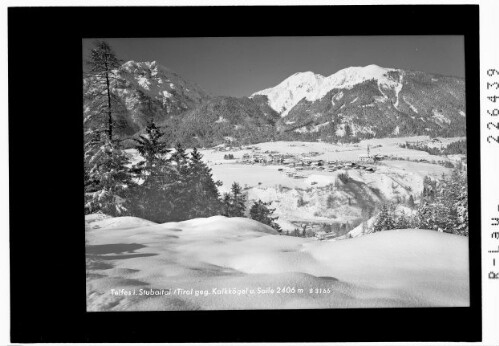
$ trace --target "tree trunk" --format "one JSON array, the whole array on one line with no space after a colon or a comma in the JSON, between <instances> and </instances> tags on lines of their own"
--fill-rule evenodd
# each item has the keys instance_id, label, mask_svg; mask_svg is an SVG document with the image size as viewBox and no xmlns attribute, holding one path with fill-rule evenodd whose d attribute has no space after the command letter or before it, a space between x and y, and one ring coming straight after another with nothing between
<instances>
[{"instance_id":1,"label":"tree trunk","mask_svg":"<svg viewBox=\"0 0 499 346\"><path fill-rule=\"evenodd\" d=\"M108 103L108 136L110 141L112 141L112 133L113 123L112 116L110 87L109 74L107 62L105 62L105 67L106 87Z\"/></svg>"}]
</instances>

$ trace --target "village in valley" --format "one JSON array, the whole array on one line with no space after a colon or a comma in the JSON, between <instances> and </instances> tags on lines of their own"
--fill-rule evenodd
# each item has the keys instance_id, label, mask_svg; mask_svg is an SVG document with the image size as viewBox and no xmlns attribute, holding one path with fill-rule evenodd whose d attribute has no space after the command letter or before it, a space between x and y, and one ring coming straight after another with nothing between
<instances>
[{"instance_id":1,"label":"village in valley","mask_svg":"<svg viewBox=\"0 0 499 346\"><path fill-rule=\"evenodd\" d=\"M437 150L443 150L451 143L462 141L464 137L446 138L432 138L425 136L366 140L359 143L335 144L319 142L271 142L249 145L237 145L229 140L210 149L202 150L209 166L213 169L215 178L224 181L222 189L227 188L234 182L241 183L250 200L261 199L272 204L284 230L285 234L317 238L321 240L332 239L340 240L360 234L358 228L371 217L370 212L365 215L365 209L370 210L385 202L404 203L411 199L418 202L423 188L423 181L426 176L439 177L443 174L450 175L451 168L458 165L462 168L466 169L466 155L431 155L423 150L428 147ZM342 202L332 204L330 194ZM415 212L409 208L404 211L410 214ZM325 209L336 209L337 213L333 213Z\"/></svg>"}]
</instances>

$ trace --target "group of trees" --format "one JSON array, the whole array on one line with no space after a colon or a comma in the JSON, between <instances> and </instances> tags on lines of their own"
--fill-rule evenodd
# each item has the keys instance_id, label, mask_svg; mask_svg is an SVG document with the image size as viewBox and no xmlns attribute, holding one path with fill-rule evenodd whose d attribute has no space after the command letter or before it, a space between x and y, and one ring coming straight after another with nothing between
<instances>
[{"instance_id":1,"label":"group of trees","mask_svg":"<svg viewBox=\"0 0 499 346\"><path fill-rule=\"evenodd\" d=\"M221 204L218 187L222 183L213 181L211 170L201 161L202 157L195 147L189 155L179 143L173 151L161 140L164 134L152 121L146 128L145 133L134 139L136 148L143 159L134 164L118 142L101 133L94 133L95 140L86 143L85 172L86 212L91 213L99 211L115 216L122 215L131 215L157 222L178 221L192 218L216 215L221 208Z\"/></svg>"},{"instance_id":2,"label":"group of trees","mask_svg":"<svg viewBox=\"0 0 499 346\"><path fill-rule=\"evenodd\" d=\"M272 202L262 202L261 200L257 200L251 207L249 212L252 219L264 224L268 225L273 228L279 232L283 231L277 222L275 221L279 218L272 215L275 211L275 208L270 208Z\"/></svg>"},{"instance_id":3,"label":"group of trees","mask_svg":"<svg viewBox=\"0 0 499 346\"><path fill-rule=\"evenodd\" d=\"M222 208L220 214L229 217L246 217L246 211L247 197L243 192L241 187L238 183L234 182L231 187L231 191L229 193L225 193L222 198ZM283 231L276 221L279 217L274 216L275 208L271 208L271 202L265 202L258 200L253 203L249 210L249 217L254 220L267 225L273 228L279 232Z\"/></svg>"},{"instance_id":4,"label":"group of trees","mask_svg":"<svg viewBox=\"0 0 499 346\"><path fill-rule=\"evenodd\" d=\"M224 193L222 200L222 208L221 215L229 217L245 217L247 197L243 192L241 187L238 183L234 182L231 187L230 193Z\"/></svg>"},{"instance_id":5,"label":"group of trees","mask_svg":"<svg viewBox=\"0 0 499 346\"><path fill-rule=\"evenodd\" d=\"M203 161L200 153L195 147L188 155L185 149L179 144L171 150L162 139L164 132L152 122L146 128L145 133L134 139L138 151L143 159L133 164L129 157L119 144L110 140L105 136L100 140L88 143L85 160L85 181L86 201L85 208L87 213L102 212L115 216L128 215L139 217L160 223L172 221L180 221L200 217L219 215L230 217L246 217L247 198L238 183L233 183L230 193L220 196L218 187L222 185L220 181L214 181L211 170ZM259 200L249 209L249 217L281 231L273 214L275 210L270 208L270 203L265 203Z\"/></svg>"},{"instance_id":6,"label":"group of trees","mask_svg":"<svg viewBox=\"0 0 499 346\"><path fill-rule=\"evenodd\" d=\"M455 168L450 175L442 176L441 179L433 179L426 177L424 181L424 187L420 202L416 206L413 200L409 200L409 204L418 209L414 216L408 215L402 211L397 213L395 205L391 204L386 204L382 205L376 218L372 228L373 232L395 229L402 229L413 228L426 229L466 236L469 234L468 221L468 208L467 177L465 171Z\"/></svg>"},{"instance_id":7,"label":"group of trees","mask_svg":"<svg viewBox=\"0 0 499 346\"><path fill-rule=\"evenodd\" d=\"M401 147L409 149L418 150L424 151L432 155L447 155L462 154L467 155L467 145L466 140L459 140L448 144L445 148L431 147L427 145L420 145L408 143L402 144Z\"/></svg>"},{"instance_id":8,"label":"group of trees","mask_svg":"<svg viewBox=\"0 0 499 346\"><path fill-rule=\"evenodd\" d=\"M417 220L418 224L418 228L428 229L467 236L469 232L468 225L468 204L467 181L466 172L455 168L449 176L444 176L438 180L425 179L423 194L418 209Z\"/></svg>"},{"instance_id":9,"label":"group of trees","mask_svg":"<svg viewBox=\"0 0 499 346\"><path fill-rule=\"evenodd\" d=\"M211 170L202 160L202 156L195 147L188 155L182 145L177 144L174 150L168 149L166 142L160 140L164 134L153 122L146 127L146 133L136 139L136 148L144 159L133 166L139 174L140 183L132 188L129 201L131 214L140 217L157 222L177 221L200 217L216 216L221 207L220 197L218 189L222 182L213 180Z\"/></svg>"},{"instance_id":10,"label":"group of trees","mask_svg":"<svg viewBox=\"0 0 499 346\"><path fill-rule=\"evenodd\" d=\"M309 236L309 232L308 234L306 225L302 225L301 230L298 228L293 229L295 230L289 231L286 234L286 235L296 237L300 237L305 238Z\"/></svg>"},{"instance_id":11,"label":"group of trees","mask_svg":"<svg viewBox=\"0 0 499 346\"><path fill-rule=\"evenodd\" d=\"M221 185L221 181L214 181L211 170L202 160L202 154L194 147L189 154L180 143L171 150L165 137L165 129L157 126L152 116L143 133L131 140L135 149L139 152L141 160L133 163L114 131L117 125L116 119L119 109L113 101L111 82L115 69L120 66L120 62L106 42L96 42L96 46L91 52L88 64L92 83L96 83L93 98L89 104L94 107L90 112L91 116L84 119L84 169L85 213L102 212L113 216L130 215L161 223L172 221L178 221L200 217L207 217L221 214L230 217L245 217L247 199L239 184L233 183L230 193L220 196L218 189ZM280 231L273 214L275 210L270 208L270 204L257 200L250 209L249 216Z\"/></svg>"},{"instance_id":12,"label":"group of trees","mask_svg":"<svg viewBox=\"0 0 499 346\"><path fill-rule=\"evenodd\" d=\"M380 209L380 211L372 227L372 232L378 232L387 230L398 229L404 229L417 227L413 218L404 212L396 213L396 209L395 205L391 204L383 204Z\"/></svg>"}]
</instances>

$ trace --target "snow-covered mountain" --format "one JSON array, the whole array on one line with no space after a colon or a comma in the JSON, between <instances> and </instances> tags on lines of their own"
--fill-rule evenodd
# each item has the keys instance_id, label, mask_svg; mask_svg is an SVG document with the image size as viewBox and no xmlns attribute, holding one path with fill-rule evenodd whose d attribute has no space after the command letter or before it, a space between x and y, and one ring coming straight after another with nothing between
<instances>
[{"instance_id":1,"label":"snow-covered mountain","mask_svg":"<svg viewBox=\"0 0 499 346\"><path fill-rule=\"evenodd\" d=\"M400 90L402 81L394 79L388 72L400 71L400 70L384 68L376 65L370 65L365 67L349 67L341 70L327 77L309 71L294 74L286 79L275 87L266 89L255 93L251 96L260 95L266 95L272 108L281 113L281 116L286 116L292 108L304 98L308 101L315 101L321 99L332 89L350 89L354 86L368 80L375 79L381 88L392 88Z\"/></svg>"},{"instance_id":2,"label":"snow-covered mountain","mask_svg":"<svg viewBox=\"0 0 499 346\"><path fill-rule=\"evenodd\" d=\"M196 84L186 80L176 73L160 65L156 61L150 62L142 62L128 61L115 71L115 75L111 80L111 85L117 120L120 125L118 129L121 133L132 134L141 130L150 118L160 122L185 112L194 108L209 97L208 93ZM95 77L90 76L84 79L84 97L85 101L84 108L86 117L99 109L95 102L99 103L101 99L93 97L96 93L102 92L104 85L96 83Z\"/></svg>"},{"instance_id":3,"label":"snow-covered mountain","mask_svg":"<svg viewBox=\"0 0 499 346\"><path fill-rule=\"evenodd\" d=\"M154 100L160 101L164 108L168 113L187 109L191 106L196 104L207 98L208 94L200 87L194 83L188 81L176 73L163 66L159 65L156 61L150 62L141 62L129 61L122 65L120 72L120 77L127 81L129 85L143 92ZM128 97L127 92L122 95Z\"/></svg>"},{"instance_id":4,"label":"snow-covered mountain","mask_svg":"<svg viewBox=\"0 0 499 346\"><path fill-rule=\"evenodd\" d=\"M370 65L363 67L348 67L327 77L310 72L297 73L289 77L275 87L256 92L251 97L267 97L268 104L281 115L282 119L278 124L278 130L286 132L307 133L328 133L333 136L340 137L347 135L370 137L377 137L418 134L461 135L465 134L465 105L464 80L460 78L430 74L422 72L380 67L376 65Z\"/></svg>"}]
</instances>

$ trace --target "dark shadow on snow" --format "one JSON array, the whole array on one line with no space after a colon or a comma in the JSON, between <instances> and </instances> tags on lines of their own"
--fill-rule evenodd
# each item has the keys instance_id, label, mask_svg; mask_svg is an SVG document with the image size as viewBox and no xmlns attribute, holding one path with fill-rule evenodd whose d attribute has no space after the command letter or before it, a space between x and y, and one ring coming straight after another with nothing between
<instances>
[{"instance_id":1,"label":"dark shadow on snow","mask_svg":"<svg viewBox=\"0 0 499 346\"><path fill-rule=\"evenodd\" d=\"M86 245L86 252L87 256L93 260L114 260L134 258L143 257L148 257L158 255L155 253L135 253L135 249L136 250L146 247L144 245L135 243L128 244L122 243L117 244L90 245Z\"/></svg>"},{"instance_id":2,"label":"dark shadow on snow","mask_svg":"<svg viewBox=\"0 0 499 346\"><path fill-rule=\"evenodd\" d=\"M317 278L324 279L334 281L340 281L337 278L329 276L320 276Z\"/></svg>"},{"instance_id":3,"label":"dark shadow on snow","mask_svg":"<svg viewBox=\"0 0 499 346\"><path fill-rule=\"evenodd\" d=\"M86 253L89 255L93 255L114 254L133 253L134 251L145 247L144 245L135 243L127 244L122 243L120 244L115 244L93 245L86 245Z\"/></svg>"},{"instance_id":4,"label":"dark shadow on snow","mask_svg":"<svg viewBox=\"0 0 499 346\"><path fill-rule=\"evenodd\" d=\"M107 263L100 262L93 260L89 261L87 261L87 269L92 270L102 270L111 269L115 266L113 266Z\"/></svg>"},{"instance_id":5,"label":"dark shadow on snow","mask_svg":"<svg viewBox=\"0 0 499 346\"><path fill-rule=\"evenodd\" d=\"M156 253L136 253L138 254L133 254L113 255L95 255L91 256L95 259L106 260L111 260L128 259L132 258L149 257L157 255Z\"/></svg>"}]
</instances>

